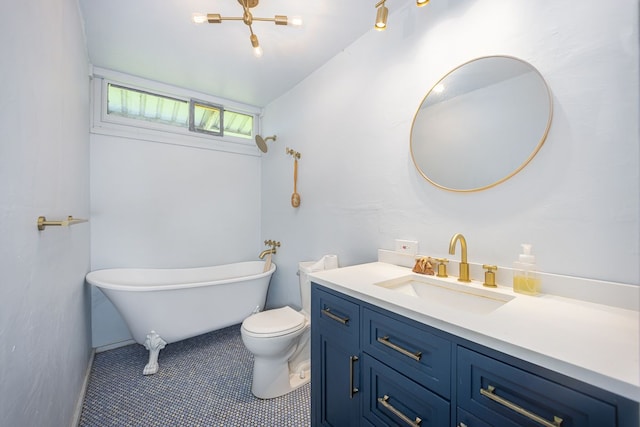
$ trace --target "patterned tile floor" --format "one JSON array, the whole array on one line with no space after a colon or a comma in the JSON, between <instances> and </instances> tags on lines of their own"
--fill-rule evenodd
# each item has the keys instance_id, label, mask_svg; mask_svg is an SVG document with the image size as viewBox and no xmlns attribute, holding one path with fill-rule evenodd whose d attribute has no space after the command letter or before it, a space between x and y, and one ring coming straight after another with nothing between
<instances>
[{"instance_id":1,"label":"patterned tile floor","mask_svg":"<svg viewBox=\"0 0 640 427\"><path fill-rule=\"evenodd\" d=\"M306 385L284 396L275 399L263 400L254 397L250 391L253 357L243 345L240 335L240 324L168 345L160 353L159 359L160 371L154 375L148 376L141 375L148 358L148 353L143 346L136 344L96 354L94 361L79 423L79 427L134 426L138 427L157 426L167 427L171 426L272 427L305 427L310 425L310 384Z\"/></svg>"}]
</instances>

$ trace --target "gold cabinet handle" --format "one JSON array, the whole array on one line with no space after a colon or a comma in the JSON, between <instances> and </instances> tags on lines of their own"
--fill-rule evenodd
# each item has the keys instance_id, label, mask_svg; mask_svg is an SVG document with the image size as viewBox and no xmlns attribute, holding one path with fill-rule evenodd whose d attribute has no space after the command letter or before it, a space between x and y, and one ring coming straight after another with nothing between
<instances>
[{"instance_id":1,"label":"gold cabinet handle","mask_svg":"<svg viewBox=\"0 0 640 427\"><path fill-rule=\"evenodd\" d=\"M393 349L399 352L404 355L409 357L420 362L422 353L420 352L412 352L401 347L389 341L389 336L385 336L383 337L377 337L377 341L384 345Z\"/></svg>"},{"instance_id":2,"label":"gold cabinet handle","mask_svg":"<svg viewBox=\"0 0 640 427\"><path fill-rule=\"evenodd\" d=\"M346 325L349 320L348 316L344 318L336 315L332 313L331 312L329 308L326 308L321 310L322 314L326 315L327 317L331 318L331 319Z\"/></svg>"},{"instance_id":3,"label":"gold cabinet handle","mask_svg":"<svg viewBox=\"0 0 640 427\"><path fill-rule=\"evenodd\" d=\"M353 397L359 390L358 388L354 387L354 363L359 360L357 356L350 356L350 399L354 398Z\"/></svg>"},{"instance_id":4,"label":"gold cabinet handle","mask_svg":"<svg viewBox=\"0 0 640 427\"><path fill-rule=\"evenodd\" d=\"M389 397L388 395L384 395L384 397L380 397L376 400L381 404L408 425L414 427L419 427L422 421L418 416L413 420L394 407L388 403Z\"/></svg>"},{"instance_id":5,"label":"gold cabinet handle","mask_svg":"<svg viewBox=\"0 0 640 427\"><path fill-rule=\"evenodd\" d=\"M555 415L553 422L547 420L542 417L523 408L495 394L495 386L488 385L486 390L481 387L480 391L481 394L498 403L530 419L546 427L561 427L563 419Z\"/></svg>"}]
</instances>

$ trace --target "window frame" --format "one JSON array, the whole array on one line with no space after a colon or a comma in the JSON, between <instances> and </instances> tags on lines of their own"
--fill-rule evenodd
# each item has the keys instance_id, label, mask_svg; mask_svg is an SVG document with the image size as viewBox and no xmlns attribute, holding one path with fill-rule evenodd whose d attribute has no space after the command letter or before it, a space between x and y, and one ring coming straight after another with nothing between
<instances>
[{"instance_id":1,"label":"window frame","mask_svg":"<svg viewBox=\"0 0 640 427\"><path fill-rule=\"evenodd\" d=\"M92 114L91 133L113 135L131 138L198 148L240 153L259 156L260 153L254 142L254 136L260 133L260 121L262 114L262 109L258 107L240 103L140 78L113 71L94 68L92 75L93 80L92 101ZM251 138L223 134L217 135L210 132L191 131L188 125L185 127L117 115L108 113L108 84L190 103L192 99L204 105L212 105L221 109L222 117L225 111L251 116L253 122ZM221 118L221 127L224 123Z\"/></svg>"},{"instance_id":2,"label":"window frame","mask_svg":"<svg viewBox=\"0 0 640 427\"><path fill-rule=\"evenodd\" d=\"M211 103L191 98L189 101L188 111L189 111L188 123L188 127L191 132L198 132L210 135L219 136L224 136L224 118L225 110L224 106ZM195 110L196 106L206 107L219 110L220 114L220 130L217 132L198 127L196 127L195 122ZM255 134L251 134L251 138L253 138Z\"/></svg>"}]
</instances>

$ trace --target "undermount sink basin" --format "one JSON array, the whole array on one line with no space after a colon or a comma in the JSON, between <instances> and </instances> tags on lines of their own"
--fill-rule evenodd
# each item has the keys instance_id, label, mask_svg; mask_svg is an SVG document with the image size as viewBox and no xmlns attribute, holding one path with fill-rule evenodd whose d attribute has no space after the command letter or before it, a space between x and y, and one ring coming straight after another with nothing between
<instances>
[{"instance_id":1,"label":"undermount sink basin","mask_svg":"<svg viewBox=\"0 0 640 427\"><path fill-rule=\"evenodd\" d=\"M377 283L375 285L403 294L411 296L464 311L480 314L485 314L495 310L512 300L514 296L498 292L485 288L479 288L471 284L459 283L443 279L437 279L430 276L411 275Z\"/></svg>"}]
</instances>

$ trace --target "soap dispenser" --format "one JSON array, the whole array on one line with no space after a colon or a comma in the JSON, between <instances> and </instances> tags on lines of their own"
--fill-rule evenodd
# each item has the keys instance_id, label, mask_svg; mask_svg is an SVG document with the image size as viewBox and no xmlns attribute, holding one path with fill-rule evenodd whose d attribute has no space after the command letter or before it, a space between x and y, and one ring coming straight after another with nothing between
<instances>
[{"instance_id":1,"label":"soap dispenser","mask_svg":"<svg viewBox=\"0 0 640 427\"><path fill-rule=\"evenodd\" d=\"M513 290L516 292L531 295L538 295L540 291L540 280L536 271L535 256L531 254L531 244L522 244L523 253L519 255L518 261L514 262L513 281Z\"/></svg>"}]
</instances>

